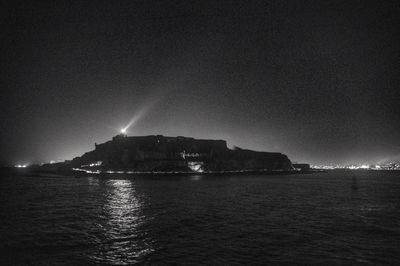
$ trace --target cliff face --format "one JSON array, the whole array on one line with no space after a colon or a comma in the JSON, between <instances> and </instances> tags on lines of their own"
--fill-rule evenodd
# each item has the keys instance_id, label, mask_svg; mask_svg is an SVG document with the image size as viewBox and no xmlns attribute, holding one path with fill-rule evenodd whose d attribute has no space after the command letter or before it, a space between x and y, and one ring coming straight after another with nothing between
<instances>
[{"instance_id":1,"label":"cliff face","mask_svg":"<svg viewBox=\"0 0 400 266\"><path fill-rule=\"evenodd\" d=\"M74 158L69 165L74 168L90 168L108 170L155 171L191 171L195 172L214 171L247 170L258 170L262 169L275 170L289 170L293 169L291 162L286 155L279 153L259 152L248 150L237 149L233 150L227 147L226 141L222 140L205 140L183 137L166 137L159 135L155 136L129 137L122 135L118 135L111 140L102 144L96 145L95 150L89 152L80 157Z\"/></svg>"}]
</instances>

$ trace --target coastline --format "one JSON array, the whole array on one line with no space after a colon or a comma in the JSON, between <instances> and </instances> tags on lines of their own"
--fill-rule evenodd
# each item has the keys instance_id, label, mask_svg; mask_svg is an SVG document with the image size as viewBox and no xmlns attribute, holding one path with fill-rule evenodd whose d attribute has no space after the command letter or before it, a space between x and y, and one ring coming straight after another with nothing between
<instances>
[{"instance_id":1,"label":"coastline","mask_svg":"<svg viewBox=\"0 0 400 266\"><path fill-rule=\"evenodd\" d=\"M68 169L62 170L54 170L32 169L27 168L25 169L20 169L10 168L10 171L17 173L19 175L32 177L53 175L60 176L69 176L80 177L91 176L108 177L112 177L119 176L117 177L153 176L155 175L158 176L223 176L232 174L239 175L252 175L256 174L269 175L285 175L308 174L321 173L328 172L325 170L274 170L261 169L245 170L212 171L197 172L187 171L151 171L145 172L123 171L113 171L113 170L98 172L90 171L92 172Z\"/></svg>"}]
</instances>

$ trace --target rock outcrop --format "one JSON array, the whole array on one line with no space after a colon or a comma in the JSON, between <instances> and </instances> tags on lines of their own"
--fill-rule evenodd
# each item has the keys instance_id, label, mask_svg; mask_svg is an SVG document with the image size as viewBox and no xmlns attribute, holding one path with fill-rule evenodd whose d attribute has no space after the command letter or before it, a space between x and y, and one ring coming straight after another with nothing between
<instances>
[{"instance_id":1,"label":"rock outcrop","mask_svg":"<svg viewBox=\"0 0 400 266\"><path fill-rule=\"evenodd\" d=\"M96 145L94 150L86 153L80 157L75 158L70 162L69 166L73 168L86 169L96 169L104 171L111 170L124 170L145 172L152 171L191 171L196 172L219 171L262 170L293 170L291 162L286 155L280 153L262 152L240 149L229 149L225 140L207 140L184 137L166 137L161 135L149 136L141 136L129 137L125 135L117 135L112 140L105 143Z\"/></svg>"}]
</instances>

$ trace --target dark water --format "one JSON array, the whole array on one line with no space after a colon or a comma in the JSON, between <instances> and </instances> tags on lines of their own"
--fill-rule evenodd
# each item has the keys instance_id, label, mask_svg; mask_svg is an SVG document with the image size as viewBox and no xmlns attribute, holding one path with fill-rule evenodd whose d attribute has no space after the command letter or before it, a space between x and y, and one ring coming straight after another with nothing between
<instances>
[{"instance_id":1,"label":"dark water","mask_svg":"<svg viewBox=\"0 0 400 266\"><path fill-rule=\"evenodd\" d=\"M270 176L254 175L242 176L238 175L213 177L173 177L169 176L124 178L72 177L24 177L3 173L0 182L0 264L42 264L47 265L70 264L132 264L137 262L147 264L320 264L370 264L400 264L400 172L372 172L360 172Z\"/></svg>"}]
</instances>

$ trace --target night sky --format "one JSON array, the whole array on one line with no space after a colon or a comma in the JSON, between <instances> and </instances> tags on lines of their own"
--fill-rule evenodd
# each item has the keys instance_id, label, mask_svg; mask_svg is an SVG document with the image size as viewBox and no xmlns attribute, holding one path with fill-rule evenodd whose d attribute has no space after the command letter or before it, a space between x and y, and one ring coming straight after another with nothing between
<instances>
[{"instance_id":1,"label":"night sky","mask_svg":"<svg viewBox=\"0 0 400 266\"><path fill-rule=\"evenodd\" d=\"M94 148L94 144L109 140L133 119L134 123L128 130L129 135L160 134L170 136L187 136L227 140L229 145L264 151L277 151L287 154L292 161L317 163L371 163L400 159L400 2L395 1L163 1L131 0L127 1L7 1L1 1L0 86L0 164L31 163L70 159Z\"/></svg>"}]
</instances>

